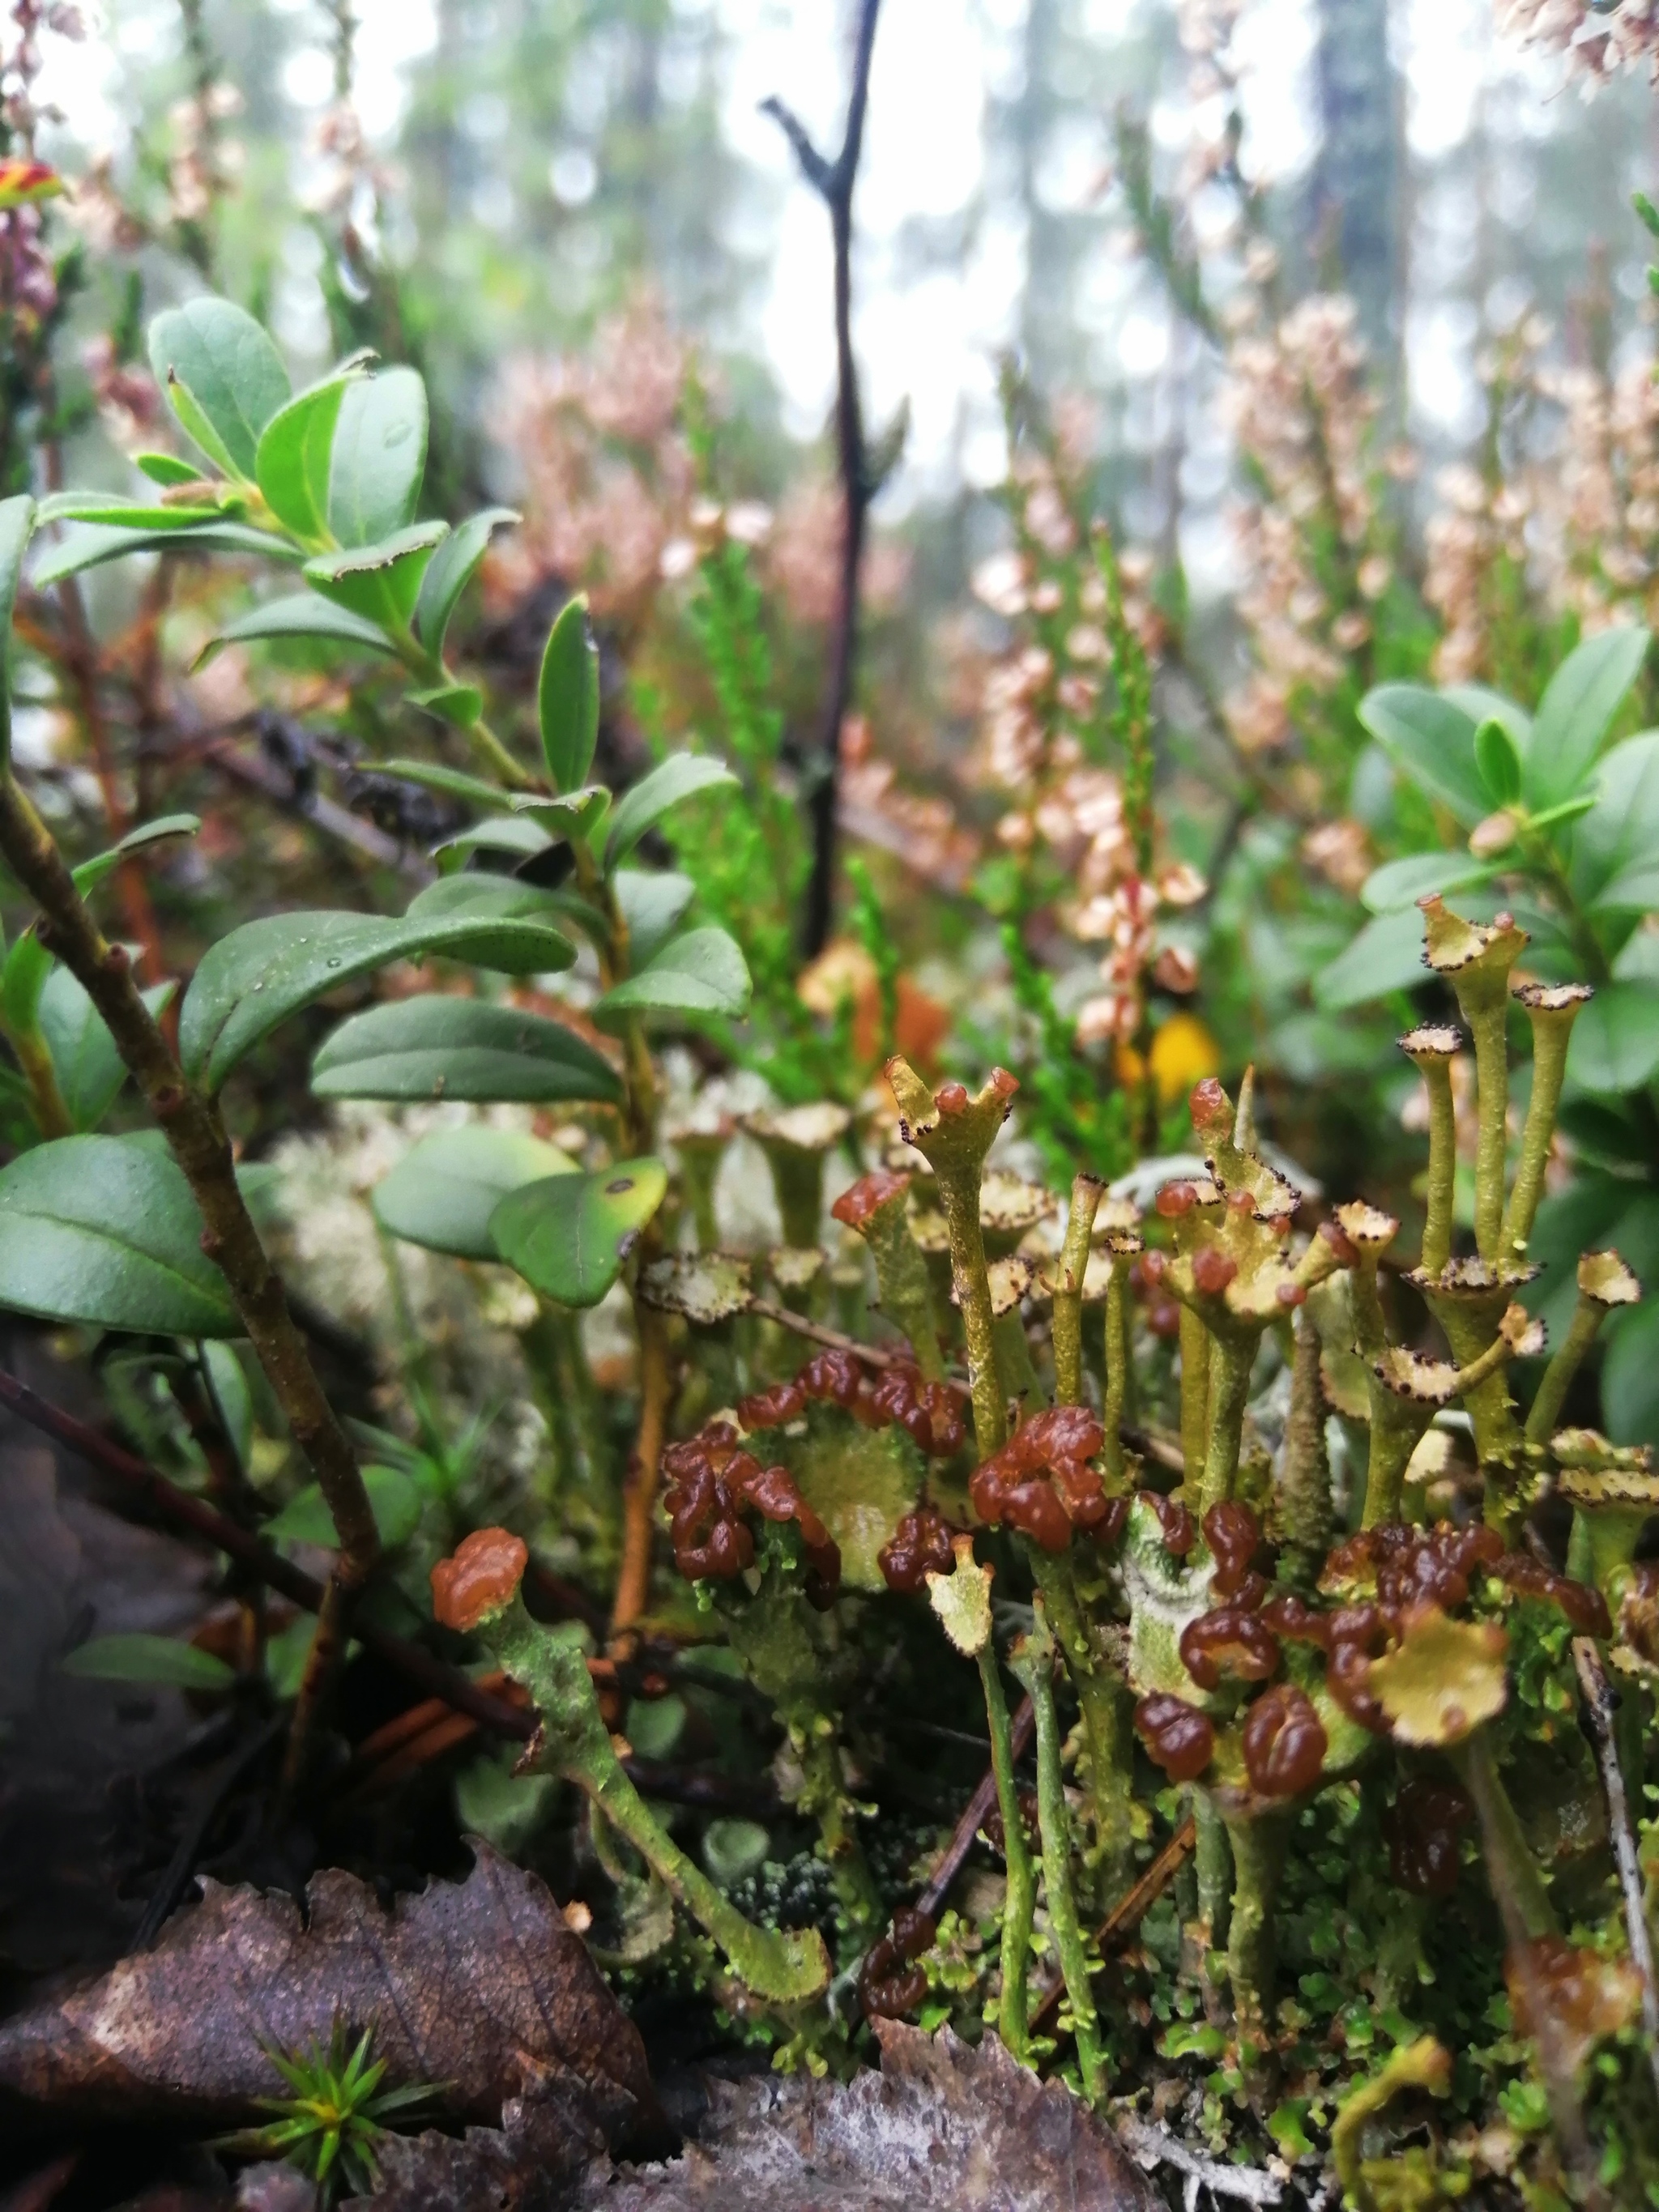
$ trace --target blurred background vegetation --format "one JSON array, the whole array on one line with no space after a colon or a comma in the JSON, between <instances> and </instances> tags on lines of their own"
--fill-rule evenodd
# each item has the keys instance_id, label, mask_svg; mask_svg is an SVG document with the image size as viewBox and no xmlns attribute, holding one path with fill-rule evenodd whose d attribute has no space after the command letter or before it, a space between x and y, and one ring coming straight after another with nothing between
<instances>
[{"instance_id":1,"label":"blurred background vegetation","mask_svg":"<svg viewBox=\"0 0 1659 2212\"><path fill-rule=\"evenodd\" d=\"M838 938L799 995L821 1017L866 991L885 947L944 1061L969 1073L999 1054L1026 1078L1026 1135L1053 1171L1085 1154L1109 1173L1184 1139L1182 1097L1196 1074L1259 1066L1266 1126L1310 1185L1412 1205L1417 1084L1391 1039L1430 1006L1399 884L1378 868L1487 840L1491 903L1514 894L1498 825L1460 820L1359 720L1366 690L1385 680L1485 684L1530 708L1581 633L1648 619L1659 578L1659 439L1646 234L1630 199L1655 179L1657 107L1618 11L1498 22L1483 0L955 0L923 9L891 0L879 24L855 215L854 332L877 490L841 823L865 872L837 887ZM431 511L510 501L526 520L496 541L469 645L504 695L527 699L547 616L569 590L589 591L606 655L605 772L625 775L687 735L743 759L773 872L682 853L708 907L738 928L759 983L758 1063L787 1097L829 1087L795 994L793 913L805 863L788 821L809 787L838 555L829 222L762 100L776 94L833 144L846 95L851 10L822 2L374 0L365 6L158 0L90 12L15 0L4 55L9 149L56 163L70 196L9 216L3 469L9 482L131 483L123 457L158 435L140 332L157 307L210 285L267 319L301 378L360 346L420 368L432 392ZM130 563L87 577L88 616L118 699L104 761L86 715L44 670L19 743L73 812L91 787L149 806L227 741L267 797L305 805L322 789L407 848L435 829L364 770L411 747L407 714L293 654L226 655L144 707L143 658L158 638L175 666L210 633L193 581L155 590ZM1638 1272L1659 1280L1659 969L1645 905L1587 919L1583 869L1565 832L1525 862L1539 973L1594 973L1619 1049L1576 1060L1540 1251L1616 1238ZM163 924L199 941L253 905L273 853L330 873L338 854L301 840L289 819L240 820L160 885ZM1607 1419L1620 1435L1659 1437L1659 1304L1609 1331ZM1155 920L1124 823L1125 677L1143 655L1158 805ZM1106 528L1132 653L1107 635L1085 538ZM1659 813L1639 776L1618 802L1643 854ZM259 1118L316 1115L277 1067ZM1614 735L1654 720L1650 672Z\"/></svg>"}]
</instances>

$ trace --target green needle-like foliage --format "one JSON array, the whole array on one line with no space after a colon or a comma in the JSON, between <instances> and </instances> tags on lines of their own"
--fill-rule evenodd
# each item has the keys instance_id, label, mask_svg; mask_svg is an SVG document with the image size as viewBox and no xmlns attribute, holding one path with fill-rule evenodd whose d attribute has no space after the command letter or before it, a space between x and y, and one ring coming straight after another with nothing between
<instances>
[{"instance_id":1,"label":"green needle-like foliage","mask_svg":"<svg viewBox=\"0 0 1659 2212\"><path fill-rule=\"evenodd\" d=\"M313 2042L300 2051L286 2052L271 2044L260 2045L293 2094L259 2100L274 2116L269 2122L225 2138L223 2147L248 2156L286 2158L316 2184L326 2205L343 2196L368 2194L377 2185L376 2142L389 2126L420 2116L438 2093L433 2085L416 2084L382 2090L387 2061L369 2057L375 2030L371 2023L353 2043L348 2021L337 2014L326 2049Z\"/></svg>"}]
</instances>

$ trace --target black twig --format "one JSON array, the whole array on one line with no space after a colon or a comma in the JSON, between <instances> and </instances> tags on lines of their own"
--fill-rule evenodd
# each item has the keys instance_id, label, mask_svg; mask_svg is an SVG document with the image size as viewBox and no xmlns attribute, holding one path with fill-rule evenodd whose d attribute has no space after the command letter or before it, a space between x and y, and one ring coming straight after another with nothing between
<instances>
[{"instance_id":1,"label":"black twig","mask_svg":"<svg viewBox=\"0 0 1659 2212\"><path fill-rule=\"evenodd\" d=\"M189 1824L158 1886L149 1898L130 1947L130 1956L147 1951L185 1893L215 1823L241 1780L280 1738L289 1723L286 1712L272 1717L242 1744L212 1787L196 1819Z\"/></svg>"},{"instance_id":2,"label":"black twig","mask_svg":"<svg viewBox=\"0 0 1659 2212\"><path fill-rule=\"evenodd\" d=\"M775 95L761 104L785 133L805 179L823 200L830 216L834 254L834 303L837 365L836 445L844 510L840 574L810 798L813 852L803 931L804 951L814 957L828 940L832 918L842 726L851 701L858 644L859 579L868 512L874 489L868 464L851 328L852 204L866 114L871 62L880 0L860 0L846 125L841 149L832 161L818 151L797 115Z\"/></svg>"}]
</instances>

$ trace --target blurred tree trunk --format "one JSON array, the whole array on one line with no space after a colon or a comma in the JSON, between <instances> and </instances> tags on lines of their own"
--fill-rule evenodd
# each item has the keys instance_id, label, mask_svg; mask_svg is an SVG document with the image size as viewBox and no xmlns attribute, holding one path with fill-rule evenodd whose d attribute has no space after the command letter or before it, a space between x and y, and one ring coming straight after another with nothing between
<instances>
[{"instance_id":1,"label":"blurred tree trunk","mask_svg":"<svg viewBox=\"0 0 1659 2212\"><path fill-rule=\"evenodd\" d=\"M1311 180L1311 233L1316 260L1330 283L1347 290L1356 301L1366 337L1378 350L1387 349L1395 280L1401 188L1397 105L1400 93L1389 54L1389 0L1318 0L1318 35L1315 75L1322 140Z\"/></svg>"}]
</instances>

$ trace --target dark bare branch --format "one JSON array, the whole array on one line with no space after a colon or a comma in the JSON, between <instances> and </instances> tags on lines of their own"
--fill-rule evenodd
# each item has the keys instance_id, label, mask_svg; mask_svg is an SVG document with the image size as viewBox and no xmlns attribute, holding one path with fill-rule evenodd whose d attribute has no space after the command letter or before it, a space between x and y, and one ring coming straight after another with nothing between
<instances>
[{"instance_id":1,"label":"dark bare branch","mask_svg":"<svg viewBox=\"0 0 1659 2212\"><path fill-rule=\"evenodd\" d=\"M842 541L836 599L809 794L814 851L803 929L803 950L814 957L828 939L832 922L842 727L853 696L858 646L859 579L872 487L867 459L851 328L852 204L867 112L870 70L880 0L860 0L846 125L842 145L833 162L825 161L792 110L775 97L762 104L787 137L806 180L824 201L830 217L834 252L834 310L837 365L836 447L842 498Z\"/></svg>"}]
</instances>

